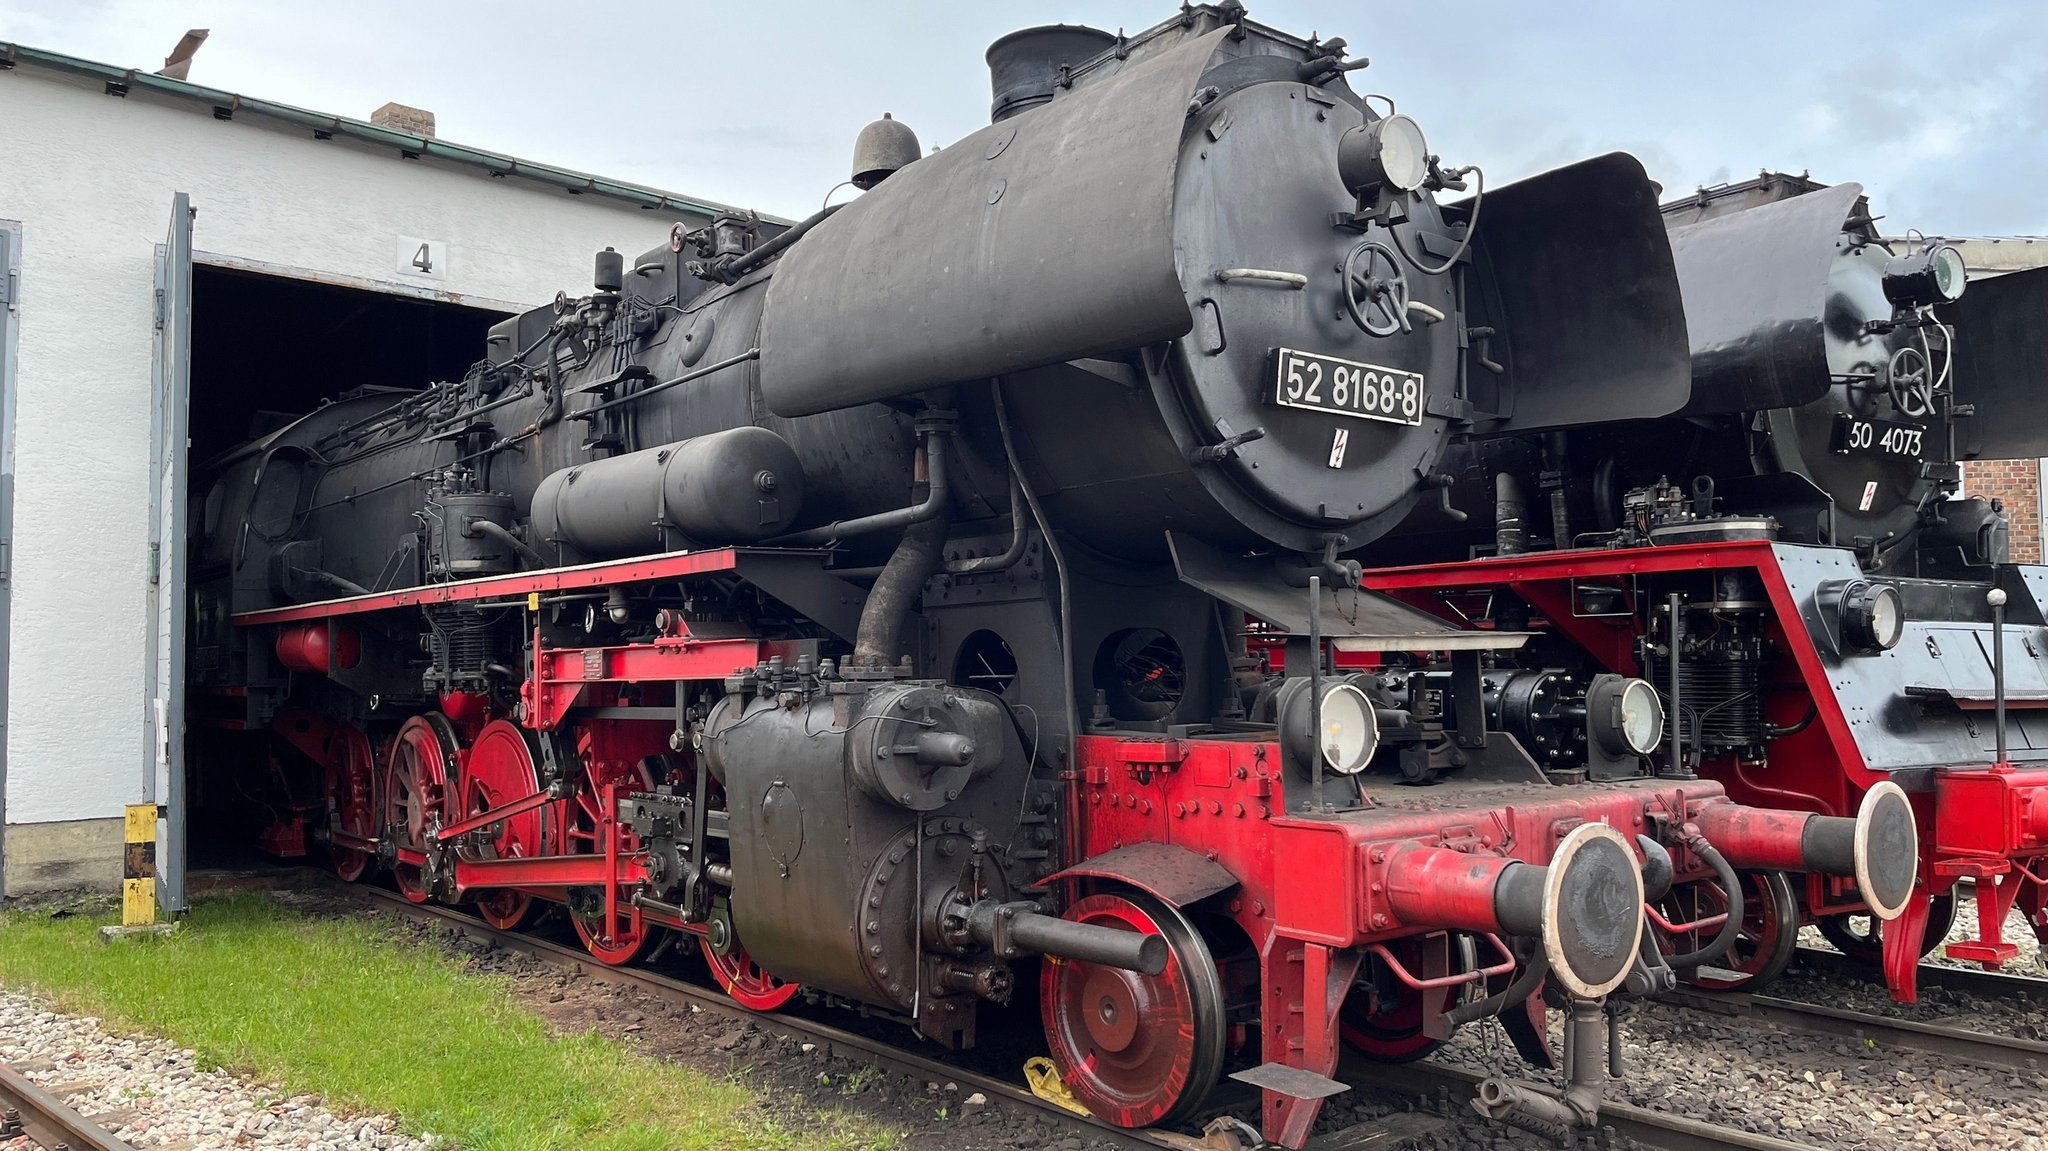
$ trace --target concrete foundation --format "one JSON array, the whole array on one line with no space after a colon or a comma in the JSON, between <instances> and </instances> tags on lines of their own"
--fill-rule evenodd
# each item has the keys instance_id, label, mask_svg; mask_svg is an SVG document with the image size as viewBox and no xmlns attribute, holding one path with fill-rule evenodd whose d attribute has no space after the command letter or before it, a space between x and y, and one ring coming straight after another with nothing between
<instances>
[{"instance_id":1,"label":"concrete foundation","mask_svg":"<svg viewBox=\"0 0 2048 1151\"><path fill-rule=\"evenodd\" d=\"M10 897L44 892L78 890L117 891L121 888L123 853L123 819L115 818L12 824L4 829L6 895Z\"/></svg>"}]
</instances>

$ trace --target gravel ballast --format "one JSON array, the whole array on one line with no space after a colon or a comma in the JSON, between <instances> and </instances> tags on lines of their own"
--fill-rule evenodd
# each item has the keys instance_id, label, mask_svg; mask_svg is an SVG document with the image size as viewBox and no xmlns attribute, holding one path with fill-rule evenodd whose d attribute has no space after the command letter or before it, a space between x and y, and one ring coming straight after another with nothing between
<instances>
[{"instance_id":1,"label":"gravel ballast","mask_svg":"<svg viewBox=\"0 0 2048 1151\"><path fill-rule=\"evenodd\" d=\"M220 1071L196 1067L194 1052L159 1039L110 1035L95 1018L65 1015L25 995L0 990L0 1060L136 1148L175 1148L198 1151L256 1148L283 1151L420 1151L440 1145L430 1134L419 1139L397 1132L397 1123L388 1116L336 1114L313 1096L292 1096ZM31 1145L24 1139L0 1145L6 1151Z\"/></svg>"}]
</instances>

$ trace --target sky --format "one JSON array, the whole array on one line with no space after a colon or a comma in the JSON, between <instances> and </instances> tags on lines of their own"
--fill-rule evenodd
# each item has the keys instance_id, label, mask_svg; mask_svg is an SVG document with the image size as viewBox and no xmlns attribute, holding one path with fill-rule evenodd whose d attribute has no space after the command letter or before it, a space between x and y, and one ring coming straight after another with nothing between
<instances>
[{"instance_id":1,"label":"sky","mask_svg":"<svg viewBox=\"0 0 2048 1151\"><path fill-rule=\"evenodd\" d=\"M361 0L324 4L271 0L0 0L0 39L152 71L188 27L212 29L189 78L207 86L359 118L393 99L434 111L441 138L790 217L807 216L844 177L859 127L886 111L913 127L927 147L955 140L987 122L989 91L982 55L990 40L1022 26L1067 21L1135 32L1174 14L1170 0L1052 0L1028 3L598 0L566 4L516 0ZM1669 195L1774 169L1863 184L1888 231L1960 235L2048 234L2048 19L2039 0L1971 0L1943 5L1795 0L1680 5L1643 0L1472 0L1460 4L1342 0L1247 0L1252 19L1296 33L1343 37L1373 64L1352 77L1357 90L1384 93L1418 121L1447 164L1481 164L1494 186L1588 156L1621 149L1636 154Z\"/></svg>"}]
</instances>

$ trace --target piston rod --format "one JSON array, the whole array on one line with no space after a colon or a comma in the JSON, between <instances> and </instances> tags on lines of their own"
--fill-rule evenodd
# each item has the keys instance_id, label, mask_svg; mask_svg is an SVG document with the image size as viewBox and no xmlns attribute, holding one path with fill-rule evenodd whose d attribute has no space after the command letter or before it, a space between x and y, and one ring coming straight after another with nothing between
<instances>
[{"instance_id":1,"label":"piston rod","mask_svg":"<svg viewBox=\"0 0 2048 1151\"><path fill-rule=\"evenodd\" d=\"M1155 975L1164 972L1169 952L1164 936L1076 922L1034 911L1030 903L1001 903L990 901L974 905L967 913L968 936L1006 958L1027 953L1037 953Z\"/></svg>"}]
</instances>

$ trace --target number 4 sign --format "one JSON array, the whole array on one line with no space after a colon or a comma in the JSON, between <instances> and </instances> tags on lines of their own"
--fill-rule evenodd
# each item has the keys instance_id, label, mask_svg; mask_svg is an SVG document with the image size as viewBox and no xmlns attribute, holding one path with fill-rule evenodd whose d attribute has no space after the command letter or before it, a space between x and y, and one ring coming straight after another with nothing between
<instances>
[{"instance_id":1,"label":"number 4 sign","mask_svg":"<svg viewBox=\"0 0 2048 1151\"><path fill-rule=\"evenodd\" d=\"M446 242L440 240L400 235L396 241L396 271L409 277L439 279L445 277L448 255Z\"/></svg>"}]
</instances>

